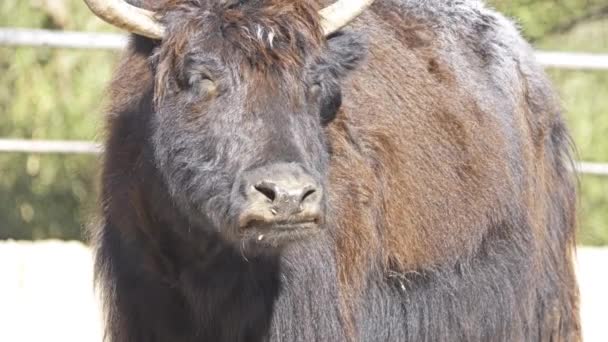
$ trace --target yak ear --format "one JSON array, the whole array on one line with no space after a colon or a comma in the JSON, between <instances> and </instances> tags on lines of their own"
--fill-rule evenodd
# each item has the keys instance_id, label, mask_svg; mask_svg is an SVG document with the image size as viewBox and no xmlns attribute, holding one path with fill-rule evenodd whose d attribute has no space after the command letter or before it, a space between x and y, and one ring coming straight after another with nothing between
<instances>
[{"instance_id":1,"label":"yak ear","mask_svg":"<svg viewBox=\"0 0 608 342\"><path fill-rule=\"evenodd\" d=\"M366 56L367 46L366 42L360 35L350 32L344 32L340 31L327 37L327 44L324 52L318 61L313 67L313 83L319 86L320 104L320 113L321 123L325 125L329 124L335 117L342 103L342 95L341 91L340 80L357 67Z\"/></svg>"},{"instance_id":2,"label":"yak ear","mask_svg":"<svg viewBox=\"0 0 608 342\"><path fill-rule=\"evenodd\" d=\"M327 47L323 58L326 66L334 77L339 78L345 77L348 73L356 68L365 58L367 54L367 40L361 35L350 31L344 32L340 31L327 38Z\"/></svg>"},{"instance_id":3,"label":"yak ear","mask_svg":"<svg viewBox=\"0 0 608 342\"><path fill-rule=\"evenodd\" d=\"M336 83L330 83L322 86L322 95L320 101L320 114L321 124L325 126L334 120L340 107L342 103L342 96L340 86Z\"/></svg>"}]
</instances>

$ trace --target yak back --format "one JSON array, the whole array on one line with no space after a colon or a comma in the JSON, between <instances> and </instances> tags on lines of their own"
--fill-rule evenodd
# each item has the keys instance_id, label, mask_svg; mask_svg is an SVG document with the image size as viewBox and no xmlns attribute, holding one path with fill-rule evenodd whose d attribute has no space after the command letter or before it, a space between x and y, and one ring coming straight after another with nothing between
<instances>
[{"instance_id":1,"label":"yak back","mask_svg":"<svg viewBox=\"0 0 608 342\"><path fill-rule=\"evenodd\" d=\"M469 331L463 340L525 340L535 336L541 339L580 330L577 321L577 291L572 268L575 222L575 192L570 170L570 142L557 100L545 75L534 59L533 52L510 21L476 1L451 1L379 0L348 28L363 32L369 39L369 58L344 87L344 102L335 122L327 128L332 147L330 196L337 247L339 278L347 311L365 297L380 303L382 296L369 295L380 279L391 279L409 304L408 335L400 338L439 340L450 339L449 331ZM496 305L495 310L476 308L483 299ZM392 304L368 304L387 314ZM476 319L486 322L488 327L465 327ZM500 309L513 317L500 323ZM444 289L428 290L432 279ZM452 317L466 312L469 317L460 321ZM403 323L396 322L395 331L403 331ZM534 331L536 324L552 326ZM389 332L388 321L382 329ZM447 301L449 295L460 298Z\"/></svg>"}]
</instances>

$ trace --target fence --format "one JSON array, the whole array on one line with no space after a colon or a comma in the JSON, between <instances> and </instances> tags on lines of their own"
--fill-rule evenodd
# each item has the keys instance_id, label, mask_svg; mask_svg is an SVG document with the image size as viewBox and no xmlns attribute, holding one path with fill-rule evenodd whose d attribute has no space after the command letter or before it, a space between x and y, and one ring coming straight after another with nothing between
<instances>
[{"instance_id":1,"label":"fence","mask_svg":"<svg viewBox=\"0 0 608 342\"><path fill-rule=\"evenodd\" d=\"M115 50L124 48L128 40L126 36L121 34L101 33L93 33L28 29L0 28L0 45L42 47L90 49L111 49ZM97 154L101 152L101 147L94 143L83 141L56 141L36 140L0 139L0 152L43 153L64 153L68 154L79 153ZM537 60L544 66L550 68L585 70L608 70L608 54L571 53L539 51L535 53ZM577 172L585 174L608 176L608 163L578 162L575 167Z\"/></svg>"},{"instance_id":2,"label":"fence","mask_svg":"<svg viewBox=\"0 0 608 342\"><path fill-rule=\"evenodd\" d=\"M101 33L93 33L62 31L57 31L34 29L0 29L0 45L44 47L63 48L98 49L120 49L124 48L127 42L127 36L121 34ZM559 52L546 52L540 51L535 54L539 62L547 67L571 69L608 70L608 54L567 53Z\"/></svg>"}]
</instances>

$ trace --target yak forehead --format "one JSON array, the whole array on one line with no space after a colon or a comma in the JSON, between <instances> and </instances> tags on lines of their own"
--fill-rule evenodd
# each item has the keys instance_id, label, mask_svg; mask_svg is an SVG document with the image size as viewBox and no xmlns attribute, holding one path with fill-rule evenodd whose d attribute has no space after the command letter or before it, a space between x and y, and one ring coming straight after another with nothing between
<instances>
[{"instance_id":1,"label":"yak forehead","mask_svg":"<svg viewBox=\"0 0 608 342\"><path fill-rule=\"evenodd\" d=\"M302 66L308 56L318 51L324 41L317 7L308 1L301 0L173 0L164 5L160 12L168 33L163 45L172 49L174 56L181 56L195 45L202 43L215 49L220 48L219 52L225 54L225 59L233 59L237 56L241 57L241 62L259 69L296 68Z\"/></svg>"}]
</instances>

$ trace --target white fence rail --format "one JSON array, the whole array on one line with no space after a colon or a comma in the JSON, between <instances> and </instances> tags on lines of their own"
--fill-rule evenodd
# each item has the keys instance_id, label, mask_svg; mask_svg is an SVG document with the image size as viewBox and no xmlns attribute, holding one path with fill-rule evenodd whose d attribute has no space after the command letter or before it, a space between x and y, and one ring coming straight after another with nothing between
<instances>
[{"instance_id":1,"label":"white fence rail","mask_svg":"<svg viewBox=\"0 0 608 342\"><path fill-rule=\"evenodd\" d=\"M0 152L26 153L49 154L100 154L103 150L101 145L97 143L88 141L43 140L9 139L0 139ZM575 166L577 173L604 176L608 176L608 163L578 162Z\"/></svg>"},{"instance_id":2,"label":"white fence rail","mask_svg":"<svg viewBox=\"0 0 608 342\"><path fill-rule=\"evenodd\" d=\"M92 49L108 49L115 50L124 48L128 40L127 36L123 34L78 32L70 31L58 31L34 29L0 28L0 45L63 48ZM92 142L84 141L58 141L38 140L0 139L0 152L37 153L83 154L99 154L102 150L101 146ZM540 51L535 53L539 62L546 67L566 69L591 70L608 70L608 54L571 53ZM608 176L608 163L599 163L581 162L576 165L577 172L585 174Z\"/></svg>"},{"instance_id":3,"label":"white fence rail","mask_svg":"<svg viewBox=\"0 0 608 342\"><path fill-rule=\"evenodd\" d=\"M94 154L101 153L102 149L100 145L89 141L83 141L47 140L36 140L14 139L0 139L0 152L34 153L47 154L51 153L60 154Z\"/></svg>"},{"instance_id":4,"label":"white fence rail","mask_svg":"<svg viewBox=\"0 0 608 342\"><path fill-rule=\"evenodd\" d=\"M608 54L573 53L538 51L536 53L536 57L540 64L546 67L565 69L573 69L602 70L608 70Z\"/></svg>"},{"instance_id":5,"label":"white fence rail","mask_svg":"<svg viewBox=\"0 0 608 342\"><path fill-rule=\"evenodd\" d=\"M0 45L19 46L45 47L62 48L95 49L121 49L126 46L128 40L127 36L122 34L81 32L34 29L26 29L0 28Z\"/></svg>"},{"instance_id":6,"label":"white fence rail","mask_svg":"<svg viewBox=\"0 0 608 342\"><path fill-rule=\"evenodd\" d=\"M0 45L42 47L65 48L94 49L121 49L125 47L128 40L127 36L123 34L78 32L70 31L59 31L35 29L0 28ZM539 62L546 67L555 68L589 70L608 70L608 54L572 53L542 51L538 51L536 55Z\"/></svg>"},{"instance_id":7,"label":"white fence rail","mask_svg":"<svg viewBox=\"0 0 608 342\"><path fill-rule=\"evenodd\" d=\"M580 162L576 164L577 173L586 174L600 176L608 176L608 163L598 163L584 162Z\"/></svg>"}]
</instances>

